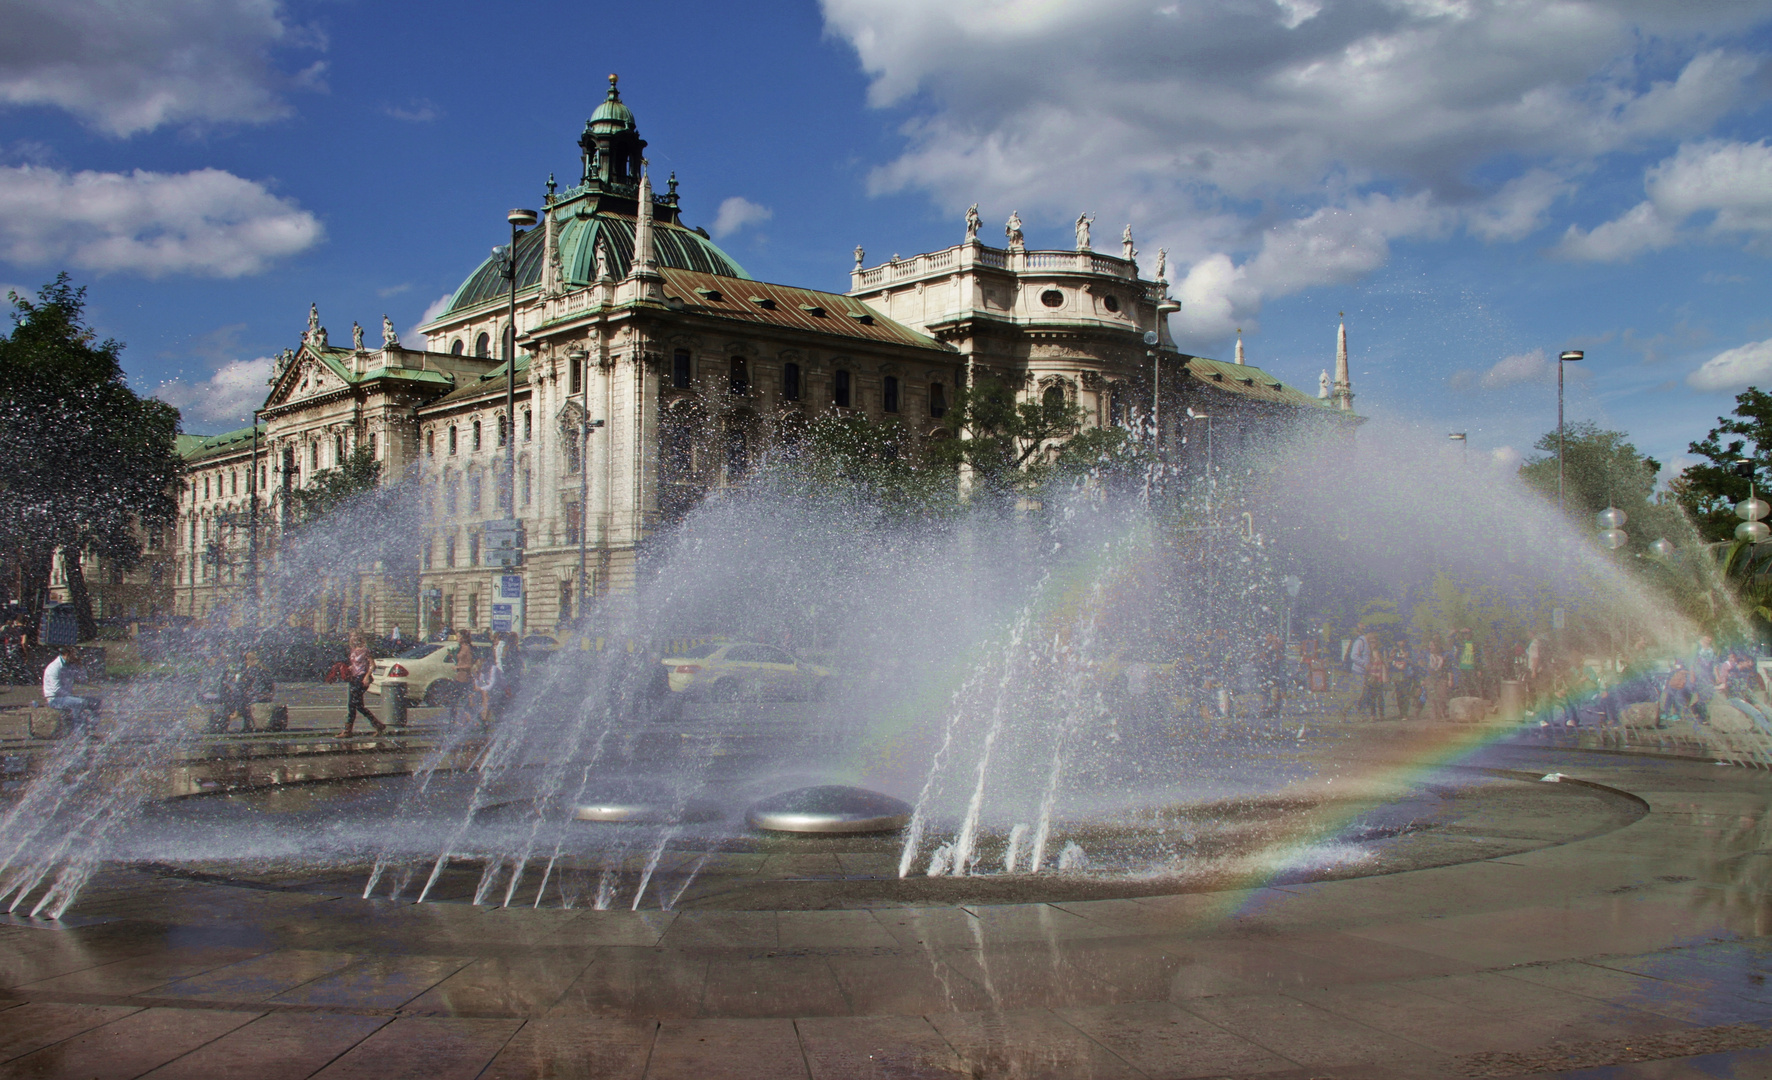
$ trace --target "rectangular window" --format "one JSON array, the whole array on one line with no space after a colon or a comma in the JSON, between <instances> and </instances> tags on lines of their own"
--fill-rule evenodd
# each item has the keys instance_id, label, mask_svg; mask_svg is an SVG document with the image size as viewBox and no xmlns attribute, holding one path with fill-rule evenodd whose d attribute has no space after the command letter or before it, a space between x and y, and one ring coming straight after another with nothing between
<instances>
[{"instance_id":1,"label":"rectangular window","mask_svg":"<svg viewBox=\"0 0 1772 1080\"><path fill-rule=\"evenodd\" d=\"M445 564L446 568L453 568L456 564L456 537L450 534L445 541Z\"/></svg>"},{"instance_id":2,"label":"rectangular window","mask_svg":"<svg viewBox=\"0 0 1772 1080\"><path fill-rule=\"evenodd\" d=\"M833 402L835 406L846 408L850 406L851 398L851 381L850 372L846 370L838 370L834 373L833 386Z\"/></svg>"},{"instance_id":3,"label":"rectangular window","mask_svg":"<svg viewBox=\"0 0 1772 1080\"><path fill-rule=\"evenodd\" d=\"M943 384L939 382L930 383L929 392L929 412L931 417L940 418L944 416L946 411L945 388Z\"/></svg>"},{"instance_id":4,"label":"rectangular window","mask_svg":"<svg viewBox=\"0 0 1772 1080\"><path fill-rule=\"evenodd\" d=\"M883 401L883 408L886 413L899 413L899 379L895 376L886 376L884 380Z\"/></svg>"},{"instance_id":5,"label":"rectangular window","mask_svg":"<svg viewBox=\"0 0 1772 1080\"><path fill-rule=\"evenodd\" d=\"M497 445L501 447L506 446L508 434L507 430L508 426L507 417L500 415L497 419Z\"/></svg>"},{"instance_id":6,"label":"rectangular window","mask_svg":"<svg viewBox=\"0 0 1772 1080\"><path fill-rule=\"evenodd\" d=\"M427 458L434 458L435 450L435 431L426 431L425 445Z\"/></svg>"},{"instance_id":7,"label":"rectangular window","mask_svg":"<svg viewBox=\"0 0 1772 1080\"><path fill-rule=\"evenodd\" d=\"M457 480L451 479L446 482L444 490L445 512L451 516L455 515L458 509L459 489Z\"/></svg>"},{"instance_id":8,"label":"rectangular window","mask_svg":"<svg viewBox=\"0 0 1772 1080\"><path fill-rule=\"evenodd\" d=\"M480 535L478 532L470 533L469 539L468 556L468 566L479 565L480 539Z\"/></svg>"},{"instance_id":9,"label":"rectangular window","mask_svg":"<svg viewBox=\"0 0 1772 1080\"><path fill-rule=\"evenodd\" d=\"M343 465L345 458L345 441L342 434L335 436L335 458L334 456L335 465Z\"/></svg>"},{"instance_id":10,"label":"rectangular window","mask_svg":"<svg viewBox=\"0 0 1772 1080\"><path fill-rule=\"evenodd\" d=\"M434 537L426 536L423 542L422 551L423 568L428 570L433 568L434 556Z\"/></svg>"},{"instance_id":11,"label":"rectangular window","mask_svg":"<svg viewBox=\"0 0 1772 1080\"><path fill-rule=\"evenodd\" d=\"M471 628L478 626L479 602L478 593L476 591L469 594L468 601L468 626Z\"/></svg>"},{"instance_id":12,"label":"rectangular window","mask_svg":"<svg viewBox=\"0 0 1772 1080\"><path fill-rule=\"evenodd\" d=\"M533 436L533 414L531 410L525 410L523 414L523 440L527 442L531 441Z\"/></svg>"},{"instance_id":13,"label":"rectangular window","mask_svg":"<svg viewBox=\"0 0 1772 1080\"><path fill-rule=\"evenodd\" d=\"M469 513L478 513L481 509L481 480L479 476L470 477L468 484L469 504Z\"/></svg>"},{"instance_id":14,"label":"rectangular window","mask_svg":"<svg viewBox=\"0 0 1772 1080\"><path fill-rule=\"evenodd\" d=\"M448 446L447 450L448 454L452 456L457 453L458 445L458 430L455 425L451 425L448 430Z\"/></svg>"},{"instance_id":15,"label":"rectangular window","mask_svg":"<svg viewBox=\"0 0 1772 1080\"><path fill-rule=\"evenodd\" d=\"M672 386L677 389L688 389L691 384L691 360L690 353L685 350L679 350L674 353L672 372Z\"/></svg>"},{"instance_id":16,"label":"rectangular window","mask_svg":"<svg viewBox=\"0 0 1772 1080\"><path fill-rule=\"evenodd\" d=\"M319 451L317 442L311 442L310 447L310 472L319 471Z\"/></svg>"},{"instance_id":17,"label":"rectangular window","mask_svg":"<svg viewBox=\"0 0 1772 1080\"><path fill-rule=\"evenodd\" d=\"M560 581L558 609L559 613L556 623L563 624L569 623L572 619L573 615L574 590L575 586L573 581Z\"/></svg>"},{"instance_id":18,"label":"rectangular window","mask_svg":"<svg viewBox=\"0 0 1772 1080\"><path fill-rule=\"evenodd\" d=\"M569 394L576 395L582 392L584 366L589 360L580 360L569 356L567 361L569 369Z\"/></svg>"},{"instance_id":19,"label":"rectangular window","mask_svg":"<svg viewBox=\"0 0 1772 1080\"><path fill-rule=\"evenodd\" d=\"M581 508L577 502L570 502L565 505L566 544L576 544L580 542L580 534L582 527L582 516Z\"/></svg>"},{"instance_id":20,"label":"rectangular window","mask_svg":"<svg viewBox=\"0 0 1772 1080\"><path fill-rule=\"evenodd\" d=\"M522 505L527 506L531 503L532 493L532 470L526 467L521 473L521 499Z\"/></svg>"},{"instance_id":21,"label":"rectangular window","mask_svg":"<svg viewBox=\"0 0 1772 1080\"><path fill-rule=\"evenodd\" d=\"M745 357L735 356L730 359L730 379L729 392L734 395L742 395L749 393L748 365Z\"/></svg>"},{"instance_id":22,"label":"rectangular window","mask_svg":"<svg viewBox=\"0 0 1772 1080\"><path fill-rule=\"evenodd\" d=\"M792 401L798 401L801 397L801 378L800 365L791 362L784 365L783 371L782 392L783 400Z\"/></svg>"}]
</instances>

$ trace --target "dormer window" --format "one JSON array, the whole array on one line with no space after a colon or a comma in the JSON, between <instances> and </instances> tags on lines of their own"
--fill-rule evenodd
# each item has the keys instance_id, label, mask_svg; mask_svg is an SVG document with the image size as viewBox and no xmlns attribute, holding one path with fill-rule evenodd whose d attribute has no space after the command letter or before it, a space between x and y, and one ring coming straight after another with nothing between
<instances>
[{"instance_id":1,"label":"dormer window","mask_svg":"<svg viewBox=\"0 0 1772 1080\"><path fill-rule=\"evenodd\" d=\"M826 310L820 306L808 304L801 304L800 309L815 318L823 318L826 314Z\"/></svg>"},{"instance_id":2,"label":"dormer window","mask_svg":"<svg viewBox=\"0 0 1772 1080\"><path fill-rule=\"evenodd\" d=\"M704 301L711 303L720 303L723 299L723 295L719 290L711 288L699 288L694 291L704 299Z\"/></svg>"},{"instance_id":3,"label":"dormer window","mask_svg":"<svg viewBox=\"0 0 1772 1080\"><path fill-rule=\"evenodd\" d=\"M874 319L872 314L865 311L859 312L850 312L848 316L863 325L874 325Z\"/></svg>"},{"instance_id":4,"label":"dormer window","mask_svg":"<svg viewBox=\"0 0 1772 1080\"><path fill-rule=\"evenodd\" d=\"M751 296L746 299L757 306L766 310L774 310L777 306L774 300L767 297Z\"/></svg>"}]
</instances>

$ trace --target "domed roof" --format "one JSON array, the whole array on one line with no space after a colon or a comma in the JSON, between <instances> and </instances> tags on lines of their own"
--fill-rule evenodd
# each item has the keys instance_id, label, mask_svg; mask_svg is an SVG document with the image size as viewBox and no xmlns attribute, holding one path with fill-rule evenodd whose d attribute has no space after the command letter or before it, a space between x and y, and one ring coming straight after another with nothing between
<instances>
[{"instance_id":1,"label":"domed roof","mask_svg":"<svg viewBox=\"0 0 1772 1080\"><path fill-rule=\"evenodd\" d=\"M604 102L599 105L587 122L587 130L595 132L608 132L625 129L632 130L637 126L633 112L621 101L617 86L618 76L612 73L609 77L610 88Z\"/></svg>"},{"instance_id":2,"label":"domed roof","mask_svg":"<svg viewBox=\"0 0 1772 1080\"><path fill-rule=\"evenodd\" d=\"M606 211L591 211L588 203L580 202L575 207L557 208L561 266L564 279L570 285L585 286L596 279L595 249L598 236L603 238L611 274L618 280L627 275L633 257L635 218ZM701 233L667 221L654 221L655 260L662 266L748 280L752 279L739 264ZM455 293L445 315L508 296L509 284L500 272L497 257L488 257ZM545 238L545 224L524 232L517 242L517 286L519 294L537 287L540 282Z\"/></svg>"}]
</instances>

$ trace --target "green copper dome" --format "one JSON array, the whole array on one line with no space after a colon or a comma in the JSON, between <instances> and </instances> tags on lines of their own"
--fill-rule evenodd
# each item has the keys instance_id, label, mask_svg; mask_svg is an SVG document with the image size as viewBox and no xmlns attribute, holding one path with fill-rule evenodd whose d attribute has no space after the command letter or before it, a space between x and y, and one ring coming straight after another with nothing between
<instances>
[{"instance_id":1,"label":"green copper dome","mask_svg":"<svg viewBox=\"0 0 1772 1080\"><path fill-rule=\"evenodd\" d=\"M587 204L579 203L582 211L569 207L559 212L559 244L563 277L570 286L581 287L596 281L596 240L601 235L606 248L609 273L617 280L627 276L633 256L635 219L607 212L589 212ZM750 275L710 239L693 230L661 221L654 223L655 259L662 266L749 280ZM496 258L487 258L456 292L445 315L508 296L509 284L500 272ZM536 289L541 279L545 226L534 227L518 238L518 293Z\"/></svg>"},{"instance_id":2,"label":"green copper dome","mask_svg":"<svg viewBox=\"0 0 1772 1080\"><path fill-rule=\"evenodd\" d=\"M632 130L636 128L636 120L631 110L621 101L615 73L609 76L610 88L605 99L593 113L587 122L586 129L593 132L606 133L621 130Z\"/></svg>"}]
</instances>

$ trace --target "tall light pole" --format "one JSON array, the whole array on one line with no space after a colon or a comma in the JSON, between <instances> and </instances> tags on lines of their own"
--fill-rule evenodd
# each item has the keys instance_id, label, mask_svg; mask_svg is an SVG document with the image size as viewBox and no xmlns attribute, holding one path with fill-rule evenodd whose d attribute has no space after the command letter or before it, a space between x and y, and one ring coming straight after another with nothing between
<instances>
[{"instance_id":1,"label":"tall light pole","mask_svg":"<svg viewBox=\"0 0 1772 1080\"><path fill-rule=\"evenodd\" d=\"M516 518L515 494L515 456L516 430L514 404L516 344L517 242L524 227L533 226L537 220L537 212L527 209L513 209L506 216L511 228L511 242L505 253L503 269L509 281L508 327L505 348L507 365L506 430L506 482L505 487L509 517Z\"/></svg>"},{"instance_id":2,"label":"tall light pole","mask_svg":"<svg viewBox=\"0 0 1772 1080\"><path fill-rule=\"evenodd\" d=\"M1557 369L1557 381L1558 401L1557 410L1558 432L1558 503L1560 514L1564 509L1564 363L1580 361L1584 358L1584 352L1580 350L1566 350L1559 355Z\"/></svg>"},{"instance_id":3,"label":"tall light pole","mask_svg":"<svg viewBox=\"0 0 1772 1080\"><path fill-rule=\"evenodd\" d=\"M1154 449L1156 457L1161 461L1162 451L1162 435L1160 401L1161 390L1160 369L1160 355L1158 348L1160 337L1156 330L1146 332L1143 336L1144 343L1147 347L1147 353L1152 365L1152 418L1154 433Z\"/></svg>"},{"instance_id":4,"label":"tall light pole","mask_svg":"<svg viewBox=\"0 0 1772 1080\"><path fill-rule=\"evenodd\" d=\"M1454 432L1449 434L1449 440L1458 442L1461 446L1461 467L1468 465L1468 434L1465 432Z\"/></svg>"},{"instance_id":5,"label":"tall light pole","mask_svg":"<svg viewBox=\"0 0 1772 1080\"><path fill-rule=\"evenodd\" d=\"M1191 406L1186 409L1186 417L1192 421L1205 421L1207 425L1207 459L1206 466L1207 488L1207 510L1208 524L1213 523L1213 496L1215 492L1215 482L1213 460L1212 421L1216 418L1211 415L1196 412Z\"/></svg>"},{"instance_id":6,"label":"tall light pole","mask_svg":"<svg viewBox=\"0 0 1772 1080\"><path fill-rule=\"evenodd\" d=\"M259 410L254 410L251 416L253 427L253 439L248 488L249 495L248 582L251 599L253 625L255 629L262 624L260 613L258 549L258 510L259 488L258 481L259 459Z\"/></svg>"}]
</instances>

